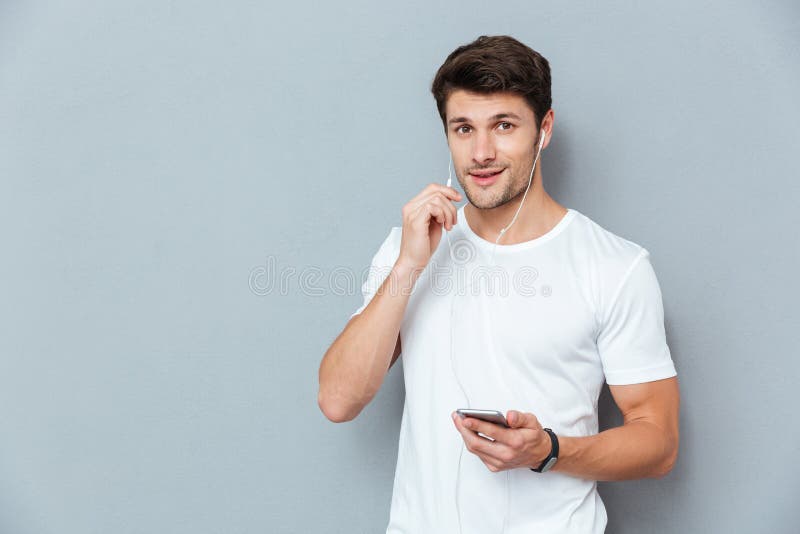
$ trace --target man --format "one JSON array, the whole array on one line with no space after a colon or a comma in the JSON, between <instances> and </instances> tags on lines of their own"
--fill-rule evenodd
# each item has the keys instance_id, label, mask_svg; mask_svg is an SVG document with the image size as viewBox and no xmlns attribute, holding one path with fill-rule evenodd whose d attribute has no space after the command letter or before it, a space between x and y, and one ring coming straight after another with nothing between
<instances>
[{"instance_id":1,"label":"man","mask_svg":"<svg viewBox=\"0 0 800 534\"><path fill-rule=\"evenodd\" d=\"M388 533L510 532L603 533L607 522L605 507L596 490L596 481L663 477L673 468L679 446L679 393L675 368L665 338L661 292L646 249L606 230L580 212L560 205L544 191L540 154L551 142L554 127L549 64L541 55L509 36L482 37L450 53L431 84L457 175L468 202L459 208L460 192L441 184L430 184L402 207L402 227L393 227L372 260L372 276L363 284L364 301L323 357L319 372L319 407L330 420L351 421L377 393L389 368L402 353L406 391ZM624 425L598 433L597 399L605 380L624 417ZM509 426L454 414L457 408L499 410ZM489 272L512 290L498 292L480 276Z\"/></svg>"}]
</instances>

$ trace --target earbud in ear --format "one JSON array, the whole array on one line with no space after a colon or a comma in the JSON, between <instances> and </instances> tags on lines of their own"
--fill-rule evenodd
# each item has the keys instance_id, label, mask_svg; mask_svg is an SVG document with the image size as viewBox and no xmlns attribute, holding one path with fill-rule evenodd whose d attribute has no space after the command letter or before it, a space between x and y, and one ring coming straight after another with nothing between
<instances>
[{"instance_id":1,"label":"earbud in ear","mask_svg":"<svg viewBox=\"0 0 800 534\"><path fill-rule=\"evenodd\" d=\"M539 149L541 150L543 146L546 137L546 133L543 129L541 132L540 138Z\"/></svg>"}]
</instances>

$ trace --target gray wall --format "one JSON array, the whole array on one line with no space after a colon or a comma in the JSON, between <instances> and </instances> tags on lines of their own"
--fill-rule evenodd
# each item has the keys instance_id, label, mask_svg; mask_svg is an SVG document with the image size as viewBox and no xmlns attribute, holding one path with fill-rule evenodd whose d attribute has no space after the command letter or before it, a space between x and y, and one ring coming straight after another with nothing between
<instances>
[{"instance_id":1,"label":"gray wall","mask_svg":"<svg viewBox=\"0 0 800 534\"><path fill-rule=\"evenodd\" d=\"M0 12L0 533L380 533L388 517L403 394L401 367L394 367L380 393L356 420L339 426L325 420L316 403L318 365L323 354L361 300L357 286L335 291L324 284L336 268L363 270L390 226L400 223L400 206L428 182L447 178L447 148L428 86L446 53L481 34L511 34L544 54L551 62L556 123L553 141L543 157L545 186L556 199L649 249L663 291L668 334L682 390L682 437L679 464L666 479L601 484L613 533L798 532L794 503L800 495L798 408L798 166L800 10L795 2L673 2L636 7L632 3L452 2L442 5L360 2L332 4L235 2L5 2ZM268 288L269 272L323 274L323 278ZM601 409L606 427L620 422L606 391Z\"/></svg>"}]
</instances>

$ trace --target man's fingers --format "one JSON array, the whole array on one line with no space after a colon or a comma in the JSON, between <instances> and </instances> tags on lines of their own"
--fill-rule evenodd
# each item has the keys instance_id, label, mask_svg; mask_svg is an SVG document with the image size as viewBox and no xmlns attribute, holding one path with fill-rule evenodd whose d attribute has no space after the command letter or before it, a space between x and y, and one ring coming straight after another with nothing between
<instances>
[{"instance_id":1,"label":"man's fingers","mask_svg":"<svg viewBox=\"0 0 800 534\"><path fill-rule=\"evenodd\" d=\"M455 209L454 201L458 199L453 199L448 196L440 191L434 191L426 195L421 196L409 202L408 204L411 208L411 211L416 211L419 207L423 205L432 199L439 198L443 200L444 204L452 206L454 211Z\"/></svg>"},{"instance_id":2,"label":"man's fingers","mask_svg":"<svg viewBox=\"0 0 800 534\"><path fill-rule=\"evenodd\" d=\"M512 428L523 428L540 429L542 428L536 416L532 413L521 412L514 410L508 410L506 418Z\"/></svg>"},{"instance_id":3,"label":"man's fingers","mask_svg":"<svg viewBox=\"0 0 800 534\"><path fill-rule=\"evenodd\" d=\"M464 426L470 430L487 435L503 444L508 444L512 442L512 431L494 423L471 417L466 417L463 421Z\"/></svg>"},{"instance_id":4,"label":"man's fingers","mask_svg":"<svg viewBox=\"0 0 800 534\"><path fill-rule=\"evenodd\" d=\"M507 446L498 441L491 441L485 438L479 436L471 430L463 426L463 421L460 416L456 416L454 420L457 429L462 436L466 446L469 451L483 457L488 458L495 462L503 462L505 457L510 453Z\"/></svg>"},{"instance_id":5,"label":"man's fingers","mask_svg":"<svg viewBox=\"0 0 800 534\"><path fill-rule=\"evenodd\" d=\"M442 222L447 230L451 230L456 223L457 214L456 209L452 202L443 198L442 195L438 195L430 200L431 202L441 207L444 218Z\"/></svg>"},{"instance_id":6,"label":"man's fingers","mask_svg":"<svg viewBox=\"0 0 800 534\"><path fill-rule=\"evenodd\" d=\"M444 199L442 195L437 193L420 203L412 216L416 218L421 218L427 221L431 218L435 218L440 224L445 224L446 229L451 229L456 222L456 210L454 205L450 202Z\"/></svg>"},{"instance_id":7,"label":"man's fingers","mask_svg":"<svg viewBox=\"0 0 800 534\"><path fill-rule=\"evenodd\" d=\"M439 192L443 194L447 197L455 201L460 200L461 194L454 188L442 184L434 183L429 184L419 193L408 202L416 206L420 200L436 192Z\"/></svg>"},{"instance_id":8,"label":"man's fingers","mask_svg":"<svg viewBox=\"0 0 800 534\"><path fill-rule=\"evenodd\" d=\"M417 224L426 226L430 223L430 219L434 219L441 224L446 223L446 215L443 207L434 202L429 202L422 205L420 205L412 217Z\"/></svg>"}]
</instances>

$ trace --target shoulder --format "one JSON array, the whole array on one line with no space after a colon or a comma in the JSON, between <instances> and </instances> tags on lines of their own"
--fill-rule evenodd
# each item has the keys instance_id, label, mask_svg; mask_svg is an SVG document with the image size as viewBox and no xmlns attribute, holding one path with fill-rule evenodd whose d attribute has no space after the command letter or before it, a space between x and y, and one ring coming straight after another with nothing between
<instances>
[{"instance_id":1,"label":"shoulder","mask_svg":"<svg viewBox=\"0 0 800 534\"><path fill-rule=\"evenodd\" d=\"M625 238L609 230L585 214L576 211L575 218L573 224L580 242L580 247L589 262L596 266L600 275L608 281L621 278L631 268L650 253L642 245Z\"/></svg>"},{"instance_id":2,"label":"shoulder","mask_svg":"<svg viewBox=\"0 0 800 534\"><path fill-rule=\"evenodd\" d=\"M608 314L626 283L637 270L637 266L642 266L648 273L652 268L649 264L649 251L641 245L611 231L589 217L578 211L574 221L575 249L585 264L594 305L595 317L599 328Z\"/></svg>"}]
</instances>

